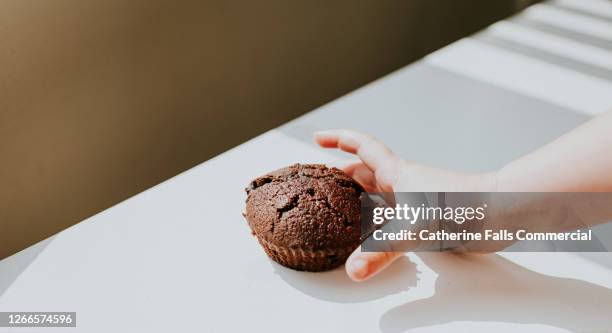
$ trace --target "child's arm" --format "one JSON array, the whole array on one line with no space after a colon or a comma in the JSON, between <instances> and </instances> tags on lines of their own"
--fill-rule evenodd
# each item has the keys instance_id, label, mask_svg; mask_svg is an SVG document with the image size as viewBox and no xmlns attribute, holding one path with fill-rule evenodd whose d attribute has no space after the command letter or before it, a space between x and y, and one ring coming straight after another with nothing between
<instances>
[{"instance_id":1,"label":"child's arm","mask_svg":"<svg viewBox=\"0 0 612 333\"><path fill-rule=\"evenodd\" d=\"M497 184L499 191L509 192L514 191L519 192L534 191L543 192L547 191L566 192L592 192L599 191L603 192L612 191L612 111L591 120L547 145L509 164L498 172Z\"/></svg>"},{"instance_id":2,"label":"child's arm","mask_svg":"<svg viewBox=\"0 0 612 333\"><path fill-rule=\"evenodd\" d=\"M383 144L370 136L349 130L334 130L315 133L315 139L320 146L327 148L337 148L358 156L361 160L344 168L347 173L361 183L367 191L386 192L455 192L579 192L612 191L612 111L586 123L540 149L513 162L496 172L478 174L460 173L425 166L402 160L395 155ZM352 279L359 281L367 279L379 272L401 254L396 252L362 253L358 249L349 259L346 266L347 272ZM605 200L589 202L572 202L573 209L581 218L580 222L589 225L600 223L612 217L612 204ZM538 219L538 226L553 231L585 226L562 225L553 220L546 222L531 212L543 210L533 208L548 201L525 203L523 212L514 210L511 216L522 216L521 223L527 224L526 219ZM511 218L502 216L497 219L502 224L513 223Z\"/></svg>"}]
</instances>

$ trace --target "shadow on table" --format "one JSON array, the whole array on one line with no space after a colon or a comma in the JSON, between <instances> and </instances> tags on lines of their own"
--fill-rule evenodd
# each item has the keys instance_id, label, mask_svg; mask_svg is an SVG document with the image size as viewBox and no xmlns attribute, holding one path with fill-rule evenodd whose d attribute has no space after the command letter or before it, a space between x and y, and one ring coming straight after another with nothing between
<instances>
[{"instance_id":1,"label":"shadow on table","mask_svg":"<svg viewBox=\"0 0 612 333\"><path fill-rule=\"evenodd\" d=\"M0 261L0 298L19 276L43 251L53 240L56 236L52 236L14 255Z\"/></svg>"},{"instance_id":2,"label":"shadow on table","mask_svg":"<svg viewBox=\"0 0 612 333\"><path fill-rule=\"evenodd\" d=\"M595 263L609 269L612 269L612 253L608 252L581 252L575 254L580 257Z\"/></svg>"},{"instance_id":3,"label":"shadow on table","mask_svg":"<svg viewBox=\"0 0 612 333\"><path fill-rule=\"evenodd\" d=\"M339 303L355 303L368 301L381 298L385 296L405 291L412 287L416 286L418 278L418 272L415 264L410 261L408 257L402 257L382 273L370 280L358 284L349 279L345 271L343 266L329 272L313 273L306 273L291 270L274 263L275 271L284 281L303 293L315 298L327 301Z\"/></svg>"},{"instance_id":4,"label":"shadow on table","mask_svg":"<svg viewBox=\"0 0 612 333\"><path fill-rule=\"evenodd\" d=\"M427 266L439 274L436 284L436 294L430 298L410 302L387 311L380 319L380 327L383 332L401 332L411 329L447 323L456 321L501 322L524 324L544 324L574 331L608 331L612 325L612 317L610 313L612 306L612 290L590 283L574 279L553 277L534 272L518 265L498 255L480 255L441 253L420 253L419 256Z\"/></svg>"}]
</instances>

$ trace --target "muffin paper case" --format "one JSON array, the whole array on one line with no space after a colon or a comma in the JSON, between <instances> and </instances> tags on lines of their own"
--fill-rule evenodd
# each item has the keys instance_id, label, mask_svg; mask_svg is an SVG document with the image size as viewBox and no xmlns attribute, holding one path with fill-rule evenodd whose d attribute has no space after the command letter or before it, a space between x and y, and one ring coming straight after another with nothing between
<instances>
[{"instance_id":1,"label":"muffin paper case","mask_svg":"<svg viewBox=\"0 0 612 333\"><path fill-rule=\"evenodd\" d=\"M286 267L301 271L309 271L314 272L331 270L345 263L349 255L355 250L354 246L344 248L335 250L323 250L315 251L299 249L294 249L276 246L259 237L258 240L264 249L268 256L276 262Z\"/></svg>"}]
</instances>

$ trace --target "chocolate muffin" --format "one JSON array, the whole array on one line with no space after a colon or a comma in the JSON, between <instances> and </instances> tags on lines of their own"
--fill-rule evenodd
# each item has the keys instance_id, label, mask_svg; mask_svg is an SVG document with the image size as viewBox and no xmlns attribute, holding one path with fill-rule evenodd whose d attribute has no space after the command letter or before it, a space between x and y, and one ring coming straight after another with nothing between
<instances>
[{"instance_id":1,"label":"chocolate muffin","mask_svg":"<svg viewBox=\"0 0 612 333\"><path fill-rule=\"evenodd\" d=\"M282 265L293 269L305 271L323 271L332 269L344 263L352 251L360 245L360 195L364 190L360 185L338 168L328 168L324 165L309 165L296 164L278 170L253 180L246 189L247 195L245 216L252 231L270 258Z\"/></svg>"}]
</instances>

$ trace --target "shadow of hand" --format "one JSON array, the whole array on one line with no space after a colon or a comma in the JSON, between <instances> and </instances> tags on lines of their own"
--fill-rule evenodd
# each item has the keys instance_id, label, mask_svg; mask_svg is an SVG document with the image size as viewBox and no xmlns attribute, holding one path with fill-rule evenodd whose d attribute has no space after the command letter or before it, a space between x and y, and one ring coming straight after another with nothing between
<instances>
[{"instance_id":1,"label":"shadow of hand","mask_svg":"<svg viewBox=\"0 0 612 333\"><path fill-rule=\"evenodd\" d=\"M576 331L608 331L612 325L612 317L610 313L612 306L612 290L590 283L573 279L552 277L531 271L512 262L498 255L484 255L444 253L421 253L417 255L433 270L438 273L435 295L429 298L407 303L389 310L381 317L380 327L383 332L401 332L410 329L459 321L493 321L526 324L543 324Z\"/></svg>"},{"instance_id":2,"label":"shadow of hand","mask_svg":"<svg viewBox=\"0 0 612 333\"><path fill-rule=\"evenodd\" d=\"M415 287L418 280L416 266L408 257L402 257L380 274L370 280L360 283L356 283L349 279L343 267L328 272L314 273L307 273L294 271L283 267L273 262L276 273L286 282L298 290L312 297L328 301L339 303L352 303L363 302L380 298L407 290L411 287Z\"/></svg>"}]
</instances>

